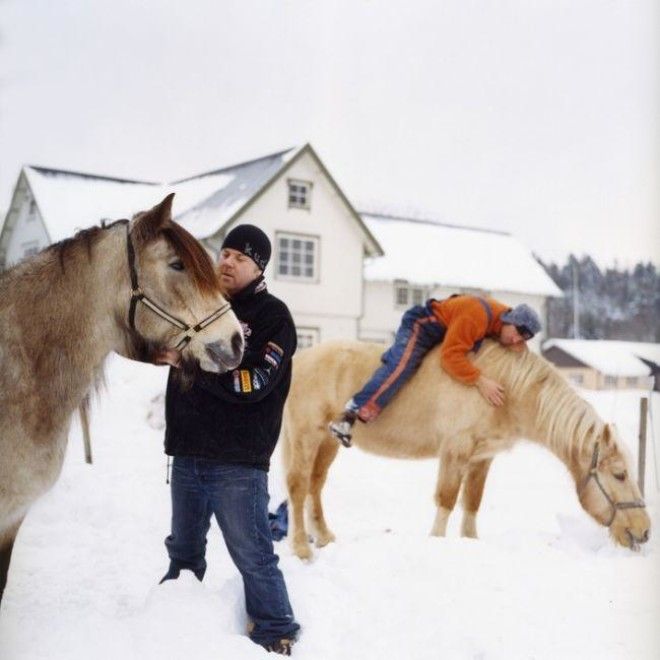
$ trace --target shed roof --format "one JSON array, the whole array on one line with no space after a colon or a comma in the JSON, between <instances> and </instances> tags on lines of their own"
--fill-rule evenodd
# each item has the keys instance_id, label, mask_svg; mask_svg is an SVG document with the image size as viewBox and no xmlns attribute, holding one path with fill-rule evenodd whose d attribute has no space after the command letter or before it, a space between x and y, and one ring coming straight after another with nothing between
<instances>
[{"instance_id":1,"label":"shed roof","mask_svg":"<svg viewBox=\"0 0 660 660\"><path fill-rule=\"evenodd\" d=\"M611 340L561 339L553 338L544 342L543 351L553 347L559 348L584 364L593 368L605 375L630 377L650 375L651 369L639 358L643 358L655 364L660 364L660 344L654 343Z\"/></svg>"}]
</instances>

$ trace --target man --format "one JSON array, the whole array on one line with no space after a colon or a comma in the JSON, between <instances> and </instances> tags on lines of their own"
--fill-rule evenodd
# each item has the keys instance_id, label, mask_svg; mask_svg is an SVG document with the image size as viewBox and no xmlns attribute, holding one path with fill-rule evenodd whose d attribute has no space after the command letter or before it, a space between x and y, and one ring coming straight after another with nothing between
<instances>
[{"instance_id":1,"label":"man","mask_svg":"<svg viewBox=\"0 0 660 660\"><path fill-rule=\"evenodd\" d=\"M166 396L166 421L165 450L173 459L171 486L172 506L172 531L165 541L171 565L162 581L178 578L181 569L190 569L201 582L206 569L205 548L211 517L215 515L232 559L243 577L247 613L251 621L249 635L253 641L278 654L289 655L300 627L295 621L284 580L273 548L268 519L267 473L270 459L279 435L283 407L291 381L291 359L296 347L295 325L285 304L267 292L263 272L270 258L271 248L268 237L255 225L240 225L229 232L222 245L219 263L219 278L243 327L246 347L242 362L234 372L219 375L202 372L189 388L182 385L175 369L170 370ZM162 360L176 366L181 355L168 350Z\"/></svg>"},{"instance_id":2,"label":"man","mask_svg":"<svg viewBox=\"0 0 660 660\"><path fill-rule=\"evenodd\" d=\"M501 345L516 351L524 350L526 342L540 330L541 324L535 311L524 303L512 309L494 299L465 295L455 295L445 300L429 300L426 305L413 307L404 314L393 345L381 358L383 364L359 392L348 401L341 416L329 424L330 431L346 448L351 446L353 424L358 420L366 423L375 419L400 388L415 372L425 355L434 345L441 343L441 365L450 375L464 384L476 386L482 395L492 406L503 406L505 393L501 384L484 376L467 358L467 352L477 351L485 337L496 338Z\"/></svg>"}]
</instances>

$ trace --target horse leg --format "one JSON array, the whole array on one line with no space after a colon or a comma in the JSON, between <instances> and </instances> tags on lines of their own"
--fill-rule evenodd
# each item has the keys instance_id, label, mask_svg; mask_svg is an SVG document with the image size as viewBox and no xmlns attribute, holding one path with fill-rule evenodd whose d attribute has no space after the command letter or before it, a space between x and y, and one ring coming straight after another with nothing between
<instances>
[{"instance_id":1,"label":"horse leg","mask_svg":"<svg viewBox=\"0 0 660 660\"><path fill-rule=\"evenodd\" d=\"M464 481L462 499L463 511L464 509L461 531L462 537L477 538L476 518L482 499L486 479L493 459L489 459L470 464Z\"/></svg>"},{"instance_id":2,"label":"horse leg","mask_svg":"<svg viewBox=\"0 0 660 660\"><path fill-rule=\"evenodd\" d=\"M0 604L6 586L8 573L12 552L16 536L22 523L22 519L8 530L5 531L0 537Z\"/></svg>"},{"instance_id":3,"label":"horse leg","mask_svg":"<svg viewBox=\"0 0 660 660\"><path fill-rule=\"evenodd\" d=\"M441 458L435 496L437 511L431 532L431 536L445 536L448 519L455 505L463 476L464 476L466 468L466 461L455 457L444 454Z\"/></svg>"},{"instance_id":4,"label":"horse leg","mask_svg":"<svg viewBox=\"0 0 660 660\"><path fill-rule=\"evenodd\" d=\"M338 443L333 440L324 440L318 450L312 471L310 488L311 504L310 520L316 534L316 547L322 547L335 540L335 536L328 527L324 517L321 496L321 492L324 486L330 466L336 457L339 447Z\"/></svg>"},{"instance_id":5,"label":"horse leg","mask_svg":"<svg viewBox=\"0 0 660 660\"><path fill-rule=\"evenodd\" d=\"M286 432L287 449L286 468L286 479L290 505L289 518L289 535L294 553L301 559L310 559L312 554L304 521L305 503L310 487L310 476L318 447L310 447L307 441L313 433L308 429L300 429L296 431L287 427Z\"/></svg>"}]
</instances>

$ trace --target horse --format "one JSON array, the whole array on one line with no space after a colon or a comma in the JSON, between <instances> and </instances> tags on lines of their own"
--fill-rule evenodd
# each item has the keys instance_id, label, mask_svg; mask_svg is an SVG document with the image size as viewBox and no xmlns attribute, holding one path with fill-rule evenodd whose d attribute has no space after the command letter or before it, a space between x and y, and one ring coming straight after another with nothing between
<instances>
[{"instance_id":1,"label":"horse","mask_svg":"<svg viewBox=\"0 0 660 660\"><path fill-rule=\"evenodd\" d=\"M148 211L138 213L131 219L85 229L0 274L0 514L0 601L5 588L15 537L31 504L54 484L62 468L71 416L101 379L104 360L111 351L132 359L153 363L164 349L174 347L183 352L183 372L190 377L198 369L219 373L235 368L242 358L244 343L241 327L221 291L210 256L195 238L171 219L172 194Z\"/></svg>"},{"instance_id":2,"label":"horse","mask_svg":"<svg viewBox=\"0 0 660 660\"><path fill-rule=\"evenodd\" d=\"M591 406L583 400L547 360L528 350L518 353L487 339L477 354L469 354L476 367L505 386L506 402L501 408L489 405L475 388L459 383L440 368L439 346L431 350L416 373L373 423L354 425L353 443L363 450L383 456L412 459L439 458L439 470L435 493L436 515L430 535L443 537L462 484L462 536L477 538L476 519L492 458L523 437L544 446L564 463L575 481L578 498L585 511L600 524L607 526L614 541L635 550L649 538L650 522L638 487L631 476L630 461L619 442L614 428L601 420ZM328 472L340 445L328 432L328 424L378 367L382 346L354 341L320 343L294 357L292 384L285 408L281 438L283 462L290 507L290 537L294 553L303 560L312 556L304 519L305 501L309 500L309 516L318 548L336 539L325 520L321 495Z\"/></svg>"}]
</instances>

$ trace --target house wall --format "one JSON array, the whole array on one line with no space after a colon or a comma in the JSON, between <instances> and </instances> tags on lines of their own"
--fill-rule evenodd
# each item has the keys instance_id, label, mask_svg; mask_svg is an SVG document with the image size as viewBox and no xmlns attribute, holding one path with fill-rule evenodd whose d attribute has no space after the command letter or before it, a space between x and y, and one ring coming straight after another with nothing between
<instances>
[{"instance_id":1,"label":"house wall","mask_svg":"<svg viewBox=\"0 0 660 660\"><path fill-rule=\"evenodd\" d=\"M395 295L395 281L366 281L365 286L365 299L364 316L360 319L359 330L359 337L364 340L377 341L385 343L391 342L400 322L402 315L410 305L397 305ZM458 287L447 287L437 286L421 283L409 283L413 286L420 286L425 288L427 298L443 299L455 293L468 293L476 295L488 295L513 306L523 303L530 305L538 313L543 323L545 318L545 298L541 296L502 292L488 292L471 289L462 289ZM541 332L528 343L534 351L540 352Z\"/></svg>"},{"instance_id":2,"label":"house wall","mask_svg":"<svg viewBox=\"0 0 660 660\"><path fill-rule=\"evenodd\" d=\"M270 291L289 306L297 326L317 329L319 341L337 338L356 338L358 333L358 320L362 313L363 301L363 287L362 272L364 236L351 212L325 175L317 162L309 153L305 153L238 217L233 225L248 223L257 225L265 231L273 244L273 253L265 275ZM318 239L316 280L308 281L281 276L277 274L278 251L277 235L284 232ZM290 208L288 204L288 179L312 182L310 209ZM219 235L212 240L216 247L221 240Z\"/></svg>"},{"instance_id":3,"label":"house wall","mask_svg":"<svg viewBox=\"0 0 660 660\"><path fill-rule=\"evenodd\" d=\"M6 217L0 236L0 269L5 269L14 265L26 256L39 251L49 245L50 241L42 218L26 179L22 173L14 192L11 205Z\"/></svg>"}]
</instances>

